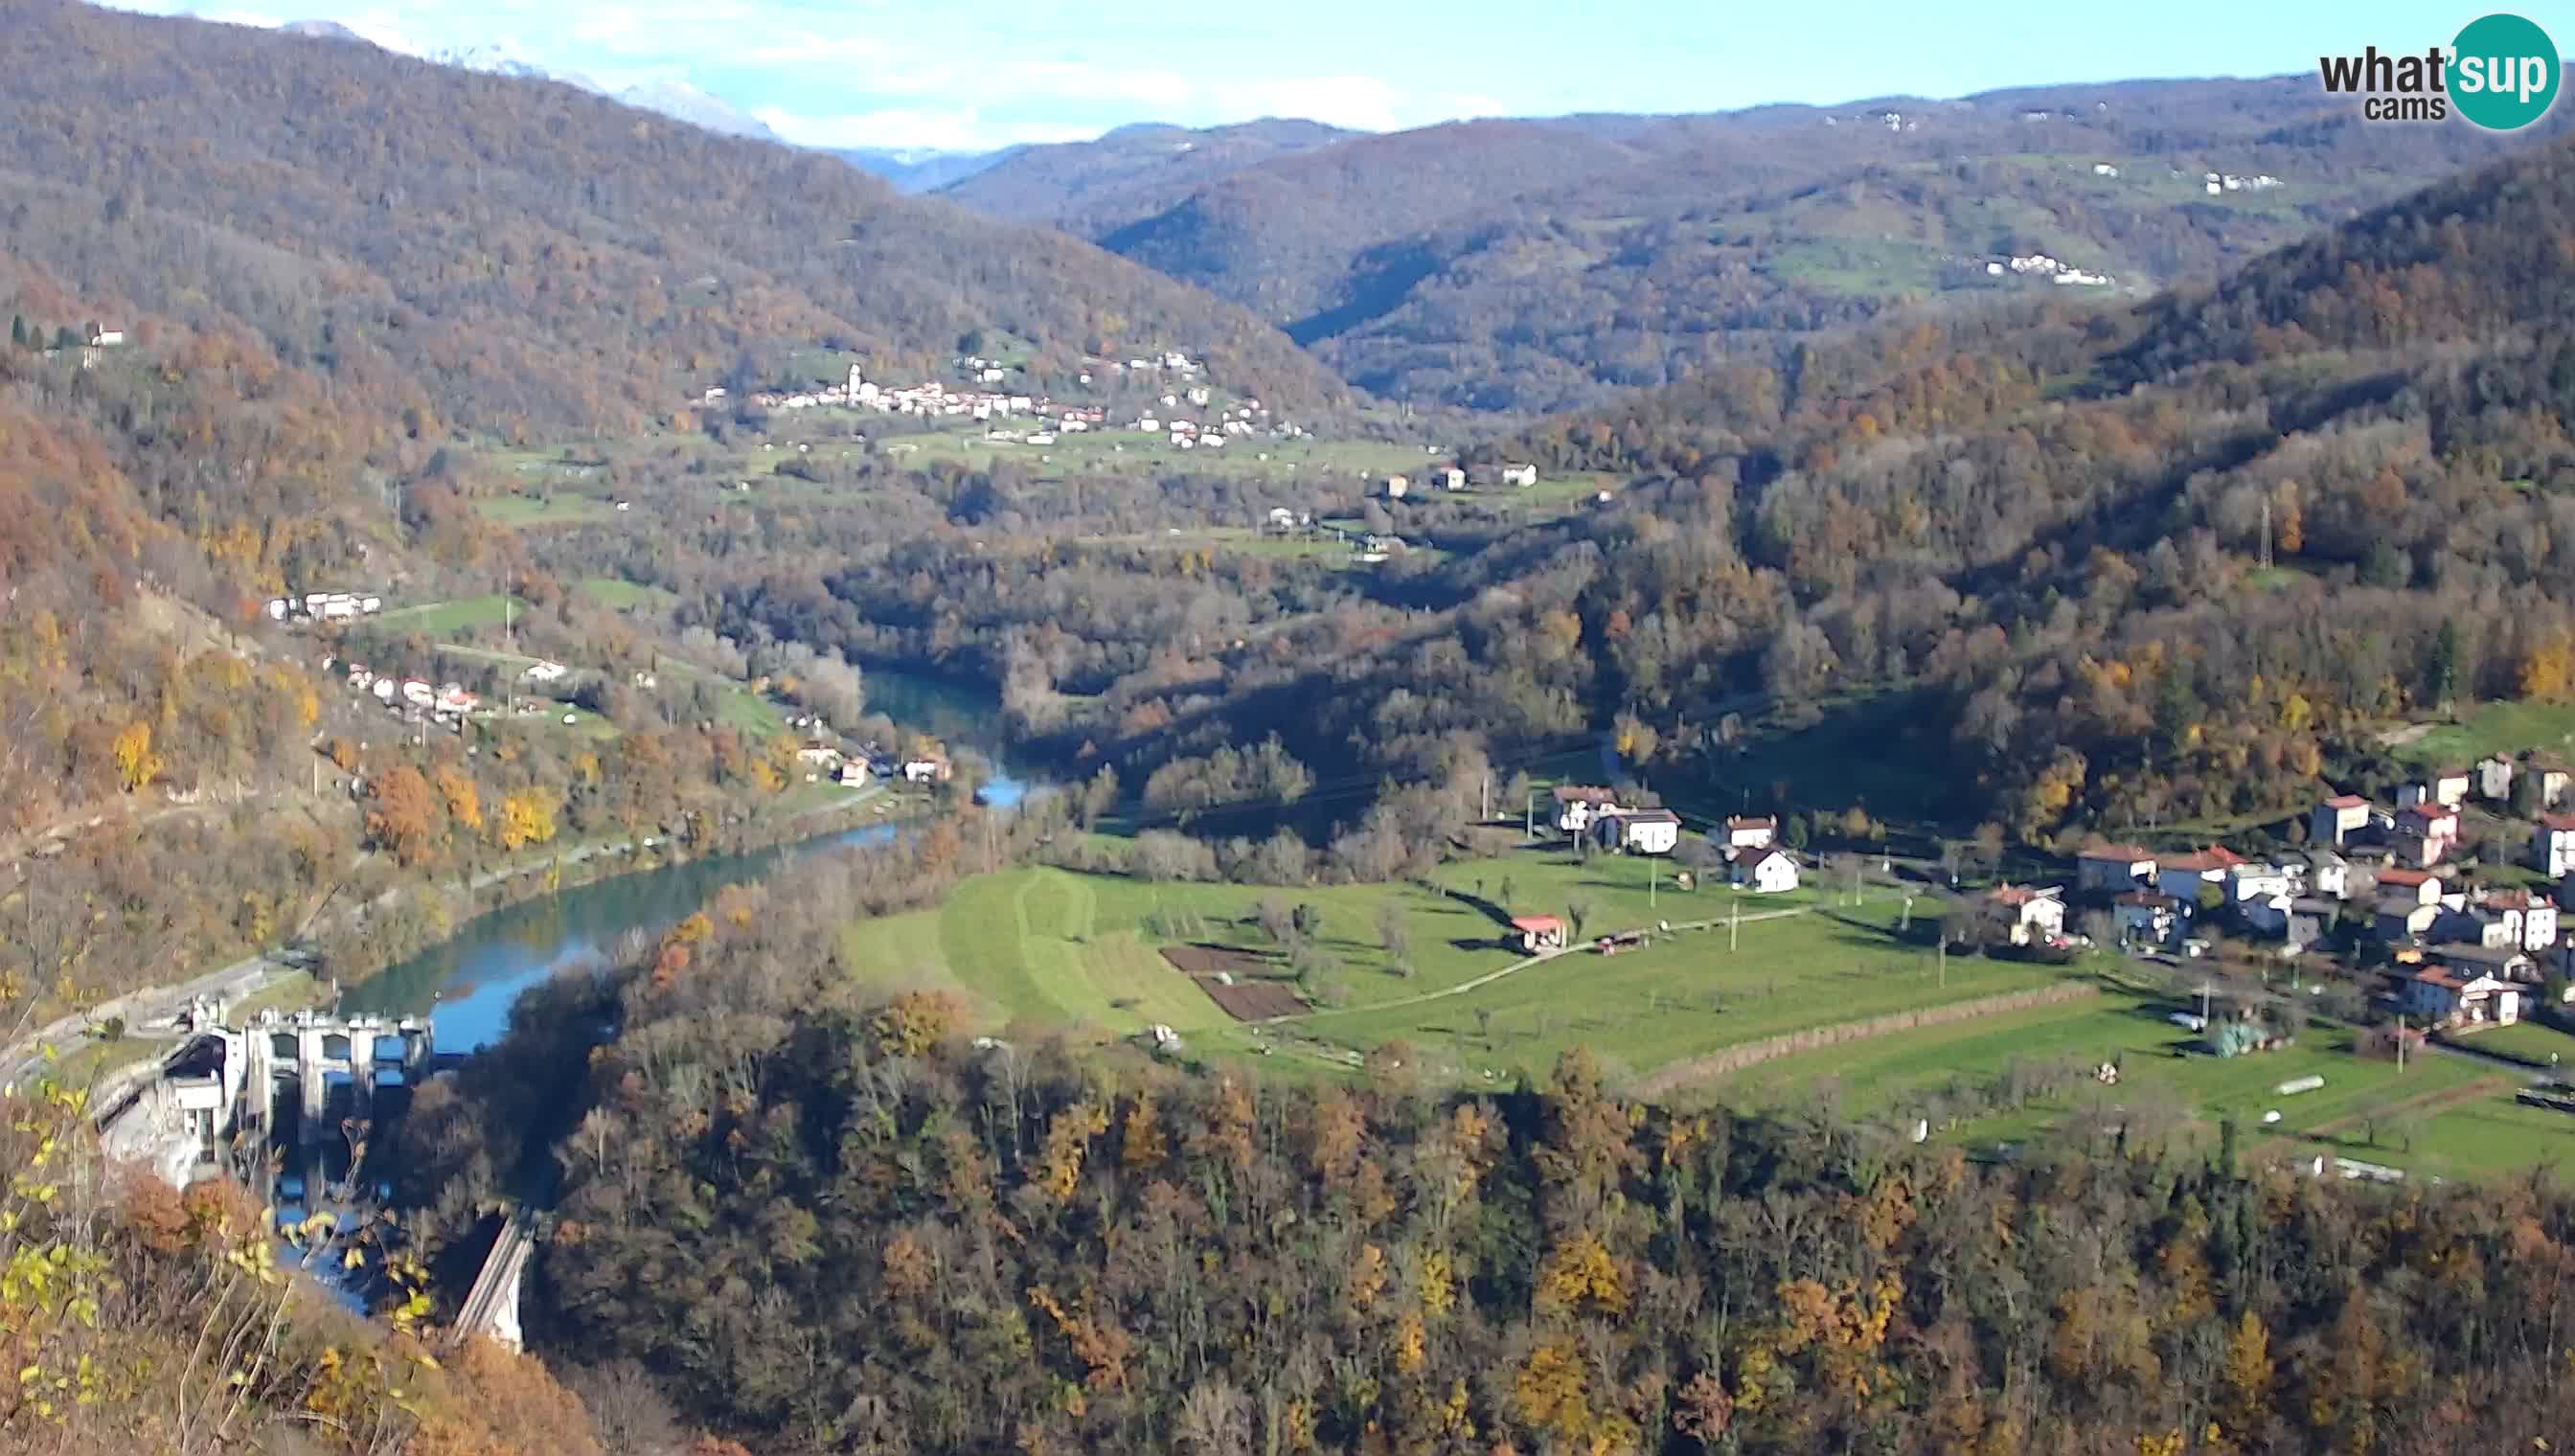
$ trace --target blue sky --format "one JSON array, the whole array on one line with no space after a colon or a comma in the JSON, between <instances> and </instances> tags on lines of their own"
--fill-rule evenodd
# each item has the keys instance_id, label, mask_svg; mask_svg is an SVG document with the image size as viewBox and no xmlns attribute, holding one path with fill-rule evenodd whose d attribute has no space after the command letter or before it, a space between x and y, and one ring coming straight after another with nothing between
<instances>
[{"instance_id":1,"label":"blue sky","mask_svg":"<svg viewBox=\"0 0 2575 1456\"><path fill-rule=\"evenodd\" d=\"M2013 85L2155 76L2312 74L2317 55L2374 45L2396 51L2443 43L2488 6L2389 0L2158 0L2148 5L1966 6L1919 0L1797 3L1727 1L1329 0L1224 7L1132 3L982 5L930 0L111 0L128 8L261 24L330 18L394 48L417 52L497 43L548 69L578 71L614 88L655 80L684 80L762 118L787 139L814 145L965 149L1083 138L1134 120L1206 125L1277 115L1382 131L1468 116L1719 110L1772 101L1833 102L1897 93L1950 96ZM2575 0L2518 4L2563 46L2575 42Z\"/></svg>"}]
</instances>

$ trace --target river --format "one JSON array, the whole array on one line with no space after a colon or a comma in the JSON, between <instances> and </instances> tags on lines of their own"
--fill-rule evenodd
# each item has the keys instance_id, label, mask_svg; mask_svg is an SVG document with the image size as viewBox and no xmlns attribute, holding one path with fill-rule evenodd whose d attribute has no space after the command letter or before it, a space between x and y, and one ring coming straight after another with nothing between
<instances>
[{"instance_id":1,"label":"river","mask_svg":"<svg viewBox=\"0 0 2575 1456\"><path fill-rule=\"evenodd\" d=\"M724 885L760 879L803 856L892 838L894 827L873 825L747 854L706 858L624 874L499 909L470 921L450 938L346 990L341 999L342 1012L431 1016L435 1046L443 1052L464 1052L491 1044L507 1030L510 1007L522 992L566 966L604 956L630 931L656 932L699 908ZM990 767L979 790L987 803L1008 806L1041 787L1006 758L998 701L967 686L908 673L872 669L865 674L870 709L982 758Z\"/></svg>"}]
</instances>

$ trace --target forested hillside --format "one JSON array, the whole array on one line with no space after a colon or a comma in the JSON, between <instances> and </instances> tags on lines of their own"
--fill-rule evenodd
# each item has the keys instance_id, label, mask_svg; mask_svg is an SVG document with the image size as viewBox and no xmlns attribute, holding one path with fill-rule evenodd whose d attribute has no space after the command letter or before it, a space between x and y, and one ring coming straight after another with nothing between
<instances>
[{"instance_id":1,"label":"forested hillside","mask_svg":"<svg viewBox=\"0 0 2575 1456\"><path fill-rule=\"evenodd\" d=\"M1089 142L1017 147L980 165L973 173L937 188L948 198L993 216L1034 224L1056 224L1083 235L1117 226L1141 216L1135 197L1171 197L1267 161L1327 146L1357 134L1310 121L1271 119L1200 129L1150 124L1125 125ZM1090 218L1090 226L1075 224L1076 218Z\"/></svg>"},{"instance_id":2,"label":"forested hillside","mask_svg":"<svg viewBox=\"0 0 2575 1456\"><path fill-rule=\"evenodd\" d=\"M2561 1342L2575 1203L2547 1184L2391 1191L2251 1166L2119 1128L1986 1167L1817 1108L1785 1120L1628 1104L1577 1049L1542 1088L1458 1098L1415 1089L1395 1047L1356 1086L1267 1087L1029 1039L970 1049L938 994L868 1001L834 953L838 906L826 876L726 897L620 979L558 983L503 1054L473 1068L436 1113L444 1125L515 1135L510 1110L573 1079L580 1125L554 1149L566 1184L531 1290L531 1338L552 1360L647 1371L678 1410L765 1451L1484 1452L1957 1453L2405 1452L2412 1456L2536 1450L2575 1420ZM547 1045L601 1023L621 1030L587 1065Z\"/></svg>"},{"instance_id":3,"label":"forested hillside","mask_svg":"<svg viewBox=\"0 0 2575 1456\"><path fill-rule=\"evenodd\" d=\"M1882 817L2046 838L2207 816L2271 815L2304 802L2332 759L2402 718L2485 697L2575 698L2575 359L2565 355L2575 148L2561 142L2393 205L2249 267L2223 289L2107 311L2062 298L1876 328L1802 347L1779 366L1733 364L1600 415L1569 417L1470 454L1630 477L1613 504L1541 524L1465 518L1438 501L1377 503L1386 527L1445 555L1389 564L1365 594L1286 562L1086 547L972 552L932 539L885 559L843 553L814 582L790 554L704 570L725 619L870 654L935 655L1001 686L1027 731L1086 773L1105 762L1131 787L1174 762L1279 732L1288 753L1337 785L1436 780L1469 748L1506 761L1610 727L1649 772L1717 778L1728 798L1782 795L1776 776L1736 782L1727 755L1701 755L1730 714L1796 736L1850 714L1888 727L1863 740L1921 790L1866 805ZM1786 796L1841 807L1867 794L1827 752ZM1030 524L1062 511L996 475L983 501ZM1358 808L1305 803L1311 835L1352 827Z\"/></svg>"},{"instance_id":4,"label":"forested hillside","mask_svg":"<svg viewBox=\"0 0 2575 1456\"><path fill-rule=\"evenodd\" d=\"M1071 196L1007 163L952 189L951 196L1005 216L1041 218L1256 309L1356 383L1388 396L1505 409L1565 409L1733 358L1773 363L1798 340L1911 302L1974 302L2052 288L2045 278L1989 274L1986 263L2038 254L2110 279L2107 290L2130 298L2183 279L2205 279L2389 197L2525 143L2463 127L2375 127L2296 77L2027 89L1952 101L1891 98L1831 108L1770 107L1723 115L1471 123L1365 138L1199 175L1219 159L1113 177Z\"/></svg>"},{"instance_id":5,"label":"forested hillside","mask_svg":"<svg viewBox=\"0 0 2575 1456\"><path fill-rule=\"evenodd\" d=\"M0 908L16 932L0 944L0 1040L139 985L175 983L298 936L348 954L333 972L353 977L434 930L451 907L387 893L468 881L554 841L714 834L784 800L797 746L776 715L736 716L723 683L775 673L816 698L854 699L839 663L634 621L546 574L526 544L470 504L476 448L517 432L617 434L666 415L745 354L838 344L893 367L945 368L963 331L1010 328L1046 358L1076 359L1089 332L1205 349L1285 391L1330 392L1330 379L1244 315L1085 246L898 199L835 162L680 128L557 85L493 78L302 37L39 1L0 11L0 32L25 69L0 102L13 145L0 168ZM460 656L462 629L422 620L331 640L268 622L266 599L321 590L366 590L400 605L512 592L524 605L510 648L561 654L617 681L595 692L596 726L550 732L547 720L479 724L473 739L398 724L344 681L346 661L502 696L518 674L507 655ZM688 683L652 694L625 691L630 673L687 663Z\"/></svg>"},{"instance_id":6,"label":"forested hillside","mask_svg":"<svg viewBox=\"0 0 2575 1456\"><path fill-rule=\"evenodd\" d=\"M628 428L668 414L755 346L844 347L890 371L920 375L944 368L970 331L1004 329L1036 346L1039 380L1070 374L1087 348L1177 348L1205 356L1243 386L1293 404L1330 391L1330 379L1249 316L1065 238L991 224L950 205L909 200L827 156L713 135L560 85L481 75L376 51L238 27L142 18L66 0L30 0L0 13L0 35L22 76L0 99L0 124L16 143L0 162L0 245L51 267L111 323L248 324L289 364L406 400L420 435L451 419L482 429Z\"/></svg>"}]
</instances>

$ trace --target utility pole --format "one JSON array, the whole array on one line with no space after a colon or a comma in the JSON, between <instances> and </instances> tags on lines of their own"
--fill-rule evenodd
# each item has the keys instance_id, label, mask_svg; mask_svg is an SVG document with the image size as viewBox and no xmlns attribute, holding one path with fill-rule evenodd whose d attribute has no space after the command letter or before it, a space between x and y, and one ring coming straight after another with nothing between
<instances>
[{"instance_id":1,"label":"utility pole","mask_svg":"<svg viewBox=\"0 0 2575 1456\"><path fill-rule=\"evenodd\" d=\"M1735 952L1738 944L1739 928L1739 891L1730 897L1729 923L1729 953Z\"/></svg>"},{"instance_id":2,"label":"utility pole","mask_svg":"<svg viewBox=\"0 0 2575 1456\"><path fill-rule=\"evenodd\" d=\"M1656 899L1657 867L1654 859L1649 856L1646 861L1648 865L1649 911L1656 905Z\"/></svg>"},{"instance_id":3,"label":"utility pole","mask_svg":"<svg viewBox=\"0 0 2575 1456\"><path fill-rule=\"evenodd\" d=\"M2396 1046L2398 1067L2401 1075L2405 1068L2405 1017L2401 1012L2397 1019L2397 1031Z\"/></svg>"},{"instance_id":4,"label":"utility pole","mask_svg":"<svg viewBox=\"0 0 2575 1456\"><path fill-rule=\"evenodd\" d=\"M1486 768L1480 779L1479 817L1478 823L1490 822L1490 771Z\"/></svg>"},{"instance_id":5,"label":"utility pole","mask_svg":"<svg viewBox=\"0 0 2575 1456\"><path fill-rule=\"evenodd\" d=\"M1534 840L1534 789L1530 788L1524 806L1524 839Z\"/></svg>"},{"instance_id":6,"label":"utility pole","mask_svg":"<svg viewBox=\"0 0 2575 1456\"><path fill-rule=\"evenodd\" d=\"M2267 570L2272 564L2271 537L2271 504L2267 493L2260 502L2261 519L2259 557L2259 565Z\"/></svg>"},{"instance_id":7,"label":"utility pole","mask_svg":"<svg viewBox=\"0 0 2575 1456\"><path fill-rule=\"evenodd\" d=\"M1946 936L1944 925L1938 937L1936 961L1937 965L1937 984L1941 989L1945 989Z\"/></svg>"}]
</instances>

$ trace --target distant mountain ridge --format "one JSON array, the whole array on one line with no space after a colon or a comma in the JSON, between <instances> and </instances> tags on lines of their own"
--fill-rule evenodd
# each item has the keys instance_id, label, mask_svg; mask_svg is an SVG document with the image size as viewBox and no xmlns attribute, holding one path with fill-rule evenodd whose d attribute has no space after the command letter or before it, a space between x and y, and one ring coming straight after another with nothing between
<instances>
[{"instance_id":1,"label":"distant mountain ridge","mask_svg":"<svg viewBox=\"0 0 2575 1456\"><path fill-rule=\"evenodd\" d=\"M1878 98L1826 107L1779 105L1701 116L1588 115L1459 123L1383 135L1353 135L1297 123L1257 123L1196 134L1140 128L1070 147L1028 148L941 194L1012 221L1046 222L1251 308L1367 390L1425 402L1539 412L1580 407L1626 389L1661 386L1728 357L1778 358L1798 340L1900 308L2061 286L2141 294L2178 280L2209 277L2408 190L2565 130L2575 113L2562 108L2529 133L2500 136L2468 127L2375 127L2319 94L2310 77L2022 87L1963 99Z\"/></svg>"},{"instance_id":2,"label":"distant mountain ridge","mask_svg":"<svg viewBox=\"0 0 2575 1456\"><path fill-rule=\"evenodd\" d=\"M936 191L967 179L1017 154L1024 148L1012 147L984 152L963 152L932 149L892 149L860 148L836 150L833 154L860 170L883 179L905 194L920 194Z\"/></svg>"},{"instance_id":3,"label":"distant mountain ridge","mask_svg":"<svg viewBox=\"0 0 2575 1456\"><path fill-rule=\"evenodd\" d=\"M639 428L730 376L818 345L845 353L877 375L924 377L948 370L963 336L1003 329L1028 346L1033 375L1071 379L1084 355L1104 348L1183 349L1260 397L1299 405L1344 393L1325 369L1239 309L1060 234L1002 224L942 202L906 199L825 154L756 143L630 110L588 91L255 28L132 14L65 0L22 0L0 9L0 41L30 72L0 94L0 126L19 143L0 179L0 252L53 270L106 314L244 332L290 364L350 372L417 402L423 417L504 429Z\"/></svg>"}]
</instances>

